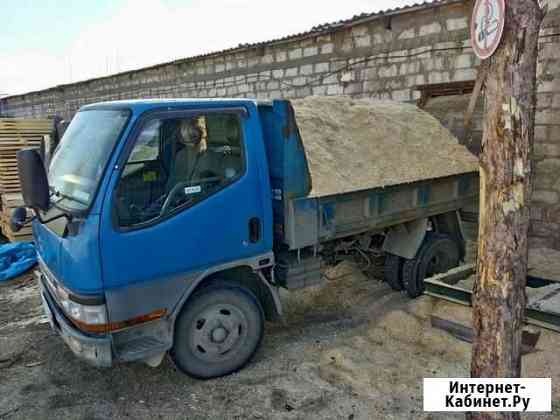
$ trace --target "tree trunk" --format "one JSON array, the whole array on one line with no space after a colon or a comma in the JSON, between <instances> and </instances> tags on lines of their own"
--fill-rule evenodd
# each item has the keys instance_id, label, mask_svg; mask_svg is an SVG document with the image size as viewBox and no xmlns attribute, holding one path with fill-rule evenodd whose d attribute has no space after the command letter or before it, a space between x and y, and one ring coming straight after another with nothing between
<instances>
[{"instance_id":1,"label":"tree trunk","mask_svg":"<svg viewBox=\"0 0 560 420\"><path fill-rule=\"evenodd\" d=\"M482 150L480 160L480 212L478 278L474 288L473 317L474 337L471 370L471 377L519 377L521 373L521 339L526 303L525 289L526 285L528 249L529 204L532 187L530 183L536 97L536 64L538 52L538 36L544 13L537 0L507 0L505 28L501 45L493 56L484 63L488 68L485 86L486 112ZM512 413L474 413L468 416L472 419L518 419L519 415Z\"/></svg>"}]
</instances>

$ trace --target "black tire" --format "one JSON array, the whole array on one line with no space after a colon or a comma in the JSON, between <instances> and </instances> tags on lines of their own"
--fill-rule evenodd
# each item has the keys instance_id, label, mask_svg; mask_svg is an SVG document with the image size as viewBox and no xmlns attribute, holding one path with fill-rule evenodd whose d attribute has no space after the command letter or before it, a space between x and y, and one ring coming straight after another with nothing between
<instances>
[{"instance_id":1,"label":"black tire","mask_svg":"<svg viewBox=\"0 0 560 420\"><path fill-rule=\"evenodd\" d=\"M387 253L385 258L384 277L385 280L393 290L402 291L404 287L403 282L402 276L402 272L404 260L403 258L393 254Z\"/></svg>"},{"instance_id":2,"label":"black tire","mask_svg":"<svg viewBox=\"0 0 560 420\"><path fill-rule=\"evenodd\" d=\"M414 259L406 260L403 266L403 283L409 297L414 298L419 296L423 293L425 288L424 279L440 273L444 273L459 265L460 255L458 244L450 236L439 234L429 233L426 237L419 251Z\"/></svg>"},{"instance_id":3,"label":"black tire","mask_svg":"<svg viewBox=\"0 0 560 420\"><path fill-rule=\"evenodd\" d=\"M250 361L261 343L264 329L264 314L260 303L251 291L235 284L222 283L206 288L196 293L187 303L181 312L175 324L174 344L170 353L177 367L190 376L201 379L220 377L237 371Z\"/></svg>"},{"instance_id":4,"label":"black tire","mask_svg":"<svg viewBox=\"0 0 560 420\"><path fill-rule=\"evenodd\" d=\"M371 265L364 272L368 278L374 279L376 280L380 280L384 279L385 263L385 255L380 255L378 256L370 256L371 260Z\"/></svg>"},{"instance_id":5,"label":"black tire","mask_svg":"<svg viewBox=\"0 0 560 420\"><path fill-rule=\"evenodd\" d=\"M419 258L414 258L412 259L406 259L403 265L402 271L403 275L402 274L404 288L406 292L410 298L415 298L421 295L424 290L423 281L421 282L418 281L418 268Z\"/></svg>"}]
</instances>

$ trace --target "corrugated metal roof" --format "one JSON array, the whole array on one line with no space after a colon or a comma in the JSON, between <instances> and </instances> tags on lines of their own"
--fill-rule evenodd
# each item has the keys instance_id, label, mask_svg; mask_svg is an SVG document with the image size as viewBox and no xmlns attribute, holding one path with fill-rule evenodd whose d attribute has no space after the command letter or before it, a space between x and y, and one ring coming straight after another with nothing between
<instances>
[{"instance_id":1,"label":"corrugated metal roof","mask_svg":"<svg viewBox=\"0 0 560 420\"><path fill-rule=\"evenodd\" d=\"M417 11L454 3L462 3L467 0L432 0L405 6L368 13L363 13L344 20L318 25L307 31L270 40L252 43L240 44L236 47L210 52L166 62L113 74L105 76L97 77L67 84L62 84L49 88L5 97L1 99L14 98L65 87L74 86L95 81L126 75L132 74L169 65L180 64L195 61L202 59L235 52L240 52L244 50L263 47L292 41L328 33L332 32L344 27L350 27L373 20L405 13L409 13Z\"/></svg>"},{"instance_id":2,"label":"corrugated metal roof","mask_svg":"<svg viewBox=\"0 0 560 420\"><path fill-rule=\"evenodd\" d=\"M314 36L340 29L342 27L349 27L372 20L404 13L408 13L427 8L438 7L442 5L454 3L461 3L467 0L432 0L405 6L368 13L363 13L350 18L323 24L312 27L309 31L302 32L271 40L254 43L241 44L236 48L251 48L273 44L310 36ZM233 48L207 54L196 56L190 58L198 58L210 55L219 54L237 49Z\"/></svg>"},{"instance_id":3,"label":"corrugated metal roof","mask_svg":"<svg viewBox=\"0 0 560 420\"><path fill-rule=\"evenodd\" d=\"M342 26L353 25L360 23L365 20L369 20L373 18L376 18L415 11L415 9L425 9L431 7L436 7L445 4L462 2L465 0L433 0L404 6L371 13L363 13L359 15L356 15L348 19L313 27L311 31L336 29Z\"/></svg>"}]
</instances>

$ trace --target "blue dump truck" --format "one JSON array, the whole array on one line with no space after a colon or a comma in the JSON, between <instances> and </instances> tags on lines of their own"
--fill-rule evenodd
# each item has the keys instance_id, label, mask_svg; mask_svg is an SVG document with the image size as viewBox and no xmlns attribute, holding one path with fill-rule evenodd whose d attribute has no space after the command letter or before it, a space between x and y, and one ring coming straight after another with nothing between
<instances>
[{"instance_id":1,"label":"blue dump truck","mask_svg":"<svg viewBox=\"0 0 560 420\"><path fill-rule=\"evenodd\" d=\"M435 119L411 105L342 98L310 98L297 101L278 100L265 102L245 99L116 101L85 106L76 113L46 168L38 151L29 149L18 152L18 167L25 206L14 211L11 223L14 231L31 222L39 260L38 278L44 307L50 323L75 354L97 366L108 367L118 362L141 361L156 367L167 353L181 371L198 378L213 378L241 369L259 349L266 321L282 316L279 287L294 290L321 284L323 267L351 257L369 272L384 257L384 277L391 287L417 297L422 291L424 277L457 266L466 253L458 210L473 204L479 191L477 161Z\"/></svg>"}]
</instances>

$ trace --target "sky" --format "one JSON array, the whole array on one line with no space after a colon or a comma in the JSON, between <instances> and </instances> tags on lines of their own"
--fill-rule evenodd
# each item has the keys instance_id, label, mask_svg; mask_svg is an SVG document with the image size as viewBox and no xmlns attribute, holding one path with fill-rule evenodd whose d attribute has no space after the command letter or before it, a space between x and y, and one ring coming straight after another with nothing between
<instances>
[{"instance_id":1,"label":"sky","mask_svg":"<svg viewBox=\"0 0 560 420\"><path fill-rule=\"evenodd\" d=\"M309 30L316 25L341 20L360 14L413 4L415 0L280 0L274 2L263 0L20 0L1 0L2 22L0 26L0 95L23 93L107 75L173 60L233 47L240 44L264 41Z\"/></svg>"}]
</instances>

